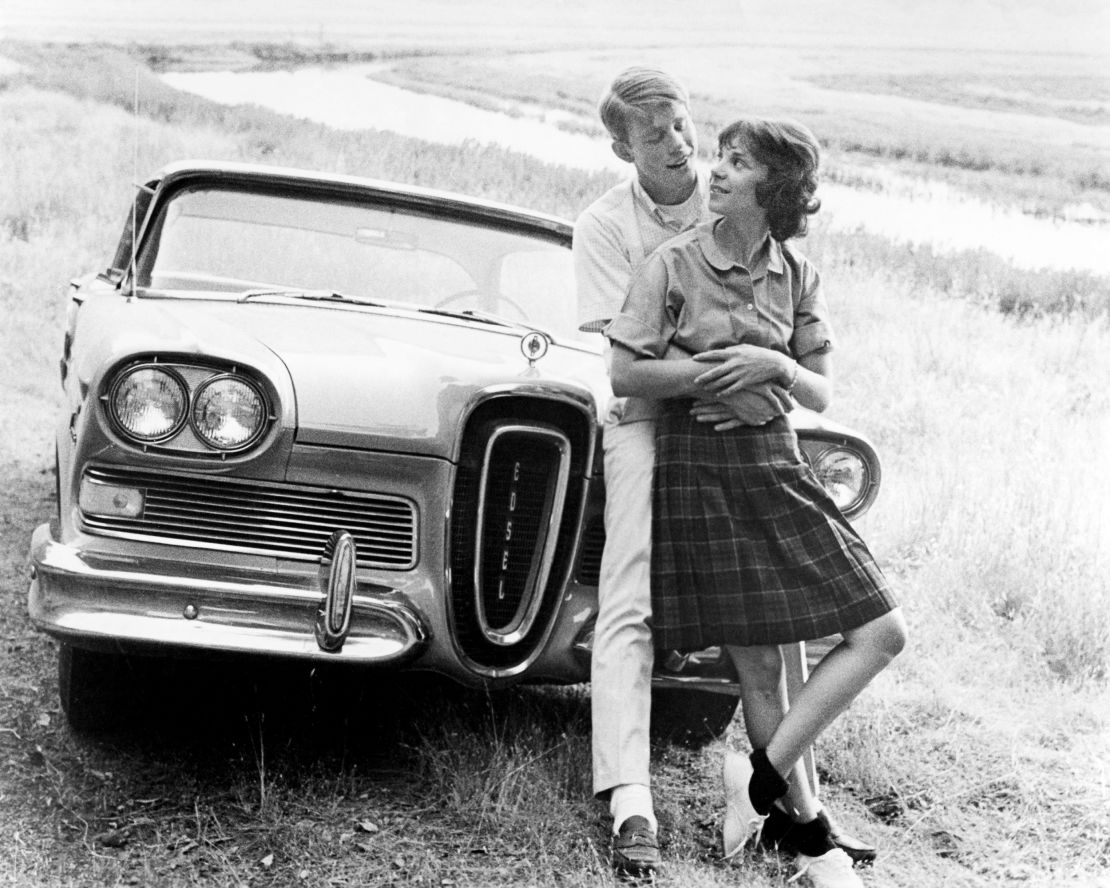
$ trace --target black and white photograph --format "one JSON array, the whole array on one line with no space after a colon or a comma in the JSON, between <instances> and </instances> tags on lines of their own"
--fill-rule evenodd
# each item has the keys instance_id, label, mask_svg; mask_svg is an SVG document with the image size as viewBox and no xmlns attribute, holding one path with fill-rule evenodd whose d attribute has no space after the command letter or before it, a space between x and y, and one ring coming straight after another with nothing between
<instances>
[{"instance_id":1,"label":"black and white photograph","mask_svg":"<svg viewBox=\"0 0 1110 888\"><path fill-rule=\"evenodd\" d=\"M1110 6L1102 0L688 0L329 0L0 0L0 888L624 888L1110 888Z\"/></svg>"}]
</instances>

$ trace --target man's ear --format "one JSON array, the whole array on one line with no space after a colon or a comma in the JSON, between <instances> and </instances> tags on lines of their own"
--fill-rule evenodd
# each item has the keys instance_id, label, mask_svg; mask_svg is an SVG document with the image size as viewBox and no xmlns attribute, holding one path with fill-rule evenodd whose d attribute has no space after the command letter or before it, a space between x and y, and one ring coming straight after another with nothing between
<instances>
[{"instance_id":1,"label":"man's ear","mask_svg":"<svg viewBox=\"0 0 1110 888\"><path fill-rule=\"evenodd\" d=\"M634 158L629 144L623 140L615 140L610 144L615 155L623 161L630 163L634 163Z\"/></svg>"}]
</instances>

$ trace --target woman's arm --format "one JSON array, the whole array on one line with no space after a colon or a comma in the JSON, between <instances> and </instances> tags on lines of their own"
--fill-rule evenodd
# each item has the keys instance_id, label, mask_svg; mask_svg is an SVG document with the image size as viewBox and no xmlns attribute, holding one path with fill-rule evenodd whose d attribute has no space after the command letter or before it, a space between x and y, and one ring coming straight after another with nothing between
<instances>
[{"instance_id":1,"label":"woman's arm","mask_svg":"<svg viewBox=\"0 0 1110 888\"><path fill-rule=\"evenodd\" d=\"M718 431L741 425L760 425L792 409L790 397L783 387L772 382L756 383L749 389L720 396L708 394L695 380L704 373L704 365L694 361L676 348L669 348L665 360L639 355L617 342L613 342L609 367L613 393L619 396L633 395L654 399L689 396L702 399L692 412L702 421L715 423ZM717 402L715 408L710 405L710 401Z\"/></svg>"},{"instance_id":2,"label":"woman's arm","mask_svg":"<svg viewBox=\"0 0 1110 888\"><path fill-rule=\"evenodd\" d=\"M810 352L797 361L781 352L752 345L742 345L704 352L691 359L695 363L713 363L714 366L695 377L695 383L705 391L717 395L726 395L749 389L760 383L773 382L786 387L800 404L814 411L823 411L831 401L832 391L830 351L825 350Z\"/></svg>"},{"instance_id":3,"label":"woman's arm","mask_svg":"<svg viewBox=\"0 0 1110 888\"><path fill-rule=\"evenodd\" d=\"M697 390L695 379L706 369L690 358L660 359L640 355L618 342L612 341L610 372L613 393L618 396L637 396L652 399L661 399L685 396Z\"/></svg>"},{"instance_id":4,"label":"woman's arm","mask_svg":"<svg viewBox=\"0 0 1110 888\"><path fill-rule=\"evenodd\" d=\"M817 412L823 412L831 402L833 389L831 355L829 351L809 353L796 362L797 376L792 391L794 398L803 406Z\"/></svg>"}]
</instances>

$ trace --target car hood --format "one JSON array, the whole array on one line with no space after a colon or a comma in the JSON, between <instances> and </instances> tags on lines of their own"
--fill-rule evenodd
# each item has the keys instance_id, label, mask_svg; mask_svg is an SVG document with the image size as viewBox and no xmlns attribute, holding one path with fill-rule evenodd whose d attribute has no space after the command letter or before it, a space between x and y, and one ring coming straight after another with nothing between
<instances>
[{"instance_id":1,"label":"car hood","mask_svg":"<svg viewBox=\"0 0 1110 888\"><path fill-rule=\"evenodd\" d=\"M278 304L261 301L234 303L222 301L141 299L130 302L149 328L176 329L177 350L246 362L260 348L277 357L287 368L295 397L296 439L299 443L351 447L453 457L464 417L472 403L491 391L550 396L583 404L596 416L610 393L601 353L578 346L552 345L545 356L530 365L520 347L527 330L425 314L339 304ZM130 340L136 341L136 317L129 319Z\"/></svg>"}]
</instances>

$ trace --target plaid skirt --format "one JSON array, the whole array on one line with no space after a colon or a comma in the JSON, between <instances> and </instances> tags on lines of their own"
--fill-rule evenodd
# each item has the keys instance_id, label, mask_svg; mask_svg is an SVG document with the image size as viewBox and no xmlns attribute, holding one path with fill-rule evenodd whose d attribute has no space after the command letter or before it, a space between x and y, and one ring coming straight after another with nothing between
<instances>
[{"instance_id":1,"label":"plaid skirt","mask_svg":"<svg viewBox=\"0 0 1110 888\"><path fill-rule=\"evenodd\" d=\"M801 457L795 433L783 416L763 426L719 432L689 416L689 401L675 401L665 404L657 421L653 514L652 573L653 635L658 649L690 651L721 644L744 646L778 644L816 639L858 627L894 609L897 603L871 554Z\"/></svg>"}]
</instances>

